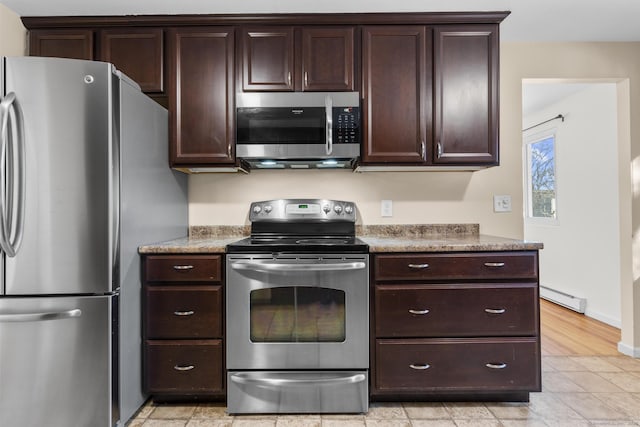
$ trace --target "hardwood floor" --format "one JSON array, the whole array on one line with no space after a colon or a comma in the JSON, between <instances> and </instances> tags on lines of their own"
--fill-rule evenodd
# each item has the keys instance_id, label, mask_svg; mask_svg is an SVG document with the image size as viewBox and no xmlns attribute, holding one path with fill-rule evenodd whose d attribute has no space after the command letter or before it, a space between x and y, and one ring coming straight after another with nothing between
<instances>
[{"instance_id":1,"label":"hardwood floor","mask_svg":"<svg viewBox=\"0 0 640 427\"><path fill-rule=\"evenodd\" d=\"M545 300L541 299L540 304L542 356L590 356L597 355L604 356L621 355L617 350L617 345L621 338L620 330L616 328Z\"/></svg>"}]
</instances>

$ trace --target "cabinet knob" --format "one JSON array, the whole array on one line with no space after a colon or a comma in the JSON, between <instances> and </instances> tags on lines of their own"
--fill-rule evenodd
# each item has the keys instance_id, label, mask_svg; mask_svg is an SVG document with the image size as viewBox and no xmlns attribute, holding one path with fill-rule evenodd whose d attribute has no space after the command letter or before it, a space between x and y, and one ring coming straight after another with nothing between
<instances>
[{"instance_id":1,"label":"cabinet knob","mask_svg":"<svg viewBox=\"0 0 640 427\"><path fill-rule=\"evenodd\" d=\"M494 369L503 369L507 367L507 364L505 363L488 363L485 365L487 368Z\"/></svg>"},{"instance_id":2,"label":"cabinet knob","mask_svg":"<svg viewBox=\"0 0 640 427\"><path fill-rule=\"evenodd\" d=\"M428 263L420 264L414 264L410 263L409 265L408 263L408 267L414 269L425 269L429 267L429 265Z\"/></svg>"},{"instance_id":3,"label":"cabinet knob","mask_svg":"<svg viewBox=\"0 0 640 427\"><path fill-rule=\"evenodd\" d=\"M175 365L174 368L175 370L180 371L189 371L195 368L195 366L193 365L189 365L185 366Z\"/></svg>"},{"instance_id":4,"label":"cabinet knob","mask_svg":"<svg viewBox=\"0 0 640 427\"><path fill-rule=\"evenodd\" d=\"M425 370L430 368L430 365L425 363L426 364L410 364L409 367L415 370Z\"/></svg>"},{"instance_id":5,"label":"cabinet knob","mask_svg":"<svg viewBox=\"0 0 640 427\"><path fill-rule=\"evenodd\" d=\"M179 316L190 316L195 314L195 311L191 310L187 311L174 311L174 315Z\"/></svg>"},{"instance_id":6,"label":"cabinet knob","mask_svg":"<svg viewBox=\"0 0 640 427\"><path fill-rule=\"evenodd\" d=\"M502 262L486 262L483 264L487 267L496 268L504 267L506 263Z\"/></svg>"}]
</instances>

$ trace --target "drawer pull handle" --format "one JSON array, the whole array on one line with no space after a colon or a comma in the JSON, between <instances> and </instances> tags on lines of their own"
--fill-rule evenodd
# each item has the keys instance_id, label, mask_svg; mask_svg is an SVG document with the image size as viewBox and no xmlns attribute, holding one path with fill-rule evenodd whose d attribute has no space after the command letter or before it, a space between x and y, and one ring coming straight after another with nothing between
<instances>
[{"instance_id":1,"label":"drawer pull handle","mask_svg":"<svg viewBox=\"0 0 640 427\"><path fill-rule=\"evenodd\" d=\"M486 262L483 264L487 267L497 268L504 267L506 263L502 262Z\"/></svg>"},{"instance_id":2,"label":"drawer pull handle","mask_svg":"<svg viewBox=\"0 0 640 427\"><path fill-rule=\"evenodd\" d=\"M179 316L190 316L195 314L196 313L192 310L188 310L190 311L174 311L174 315Z\"/></svg>"},{"instance_id":3,"label":"drawer pull handle","mask_svg":"<svg viewBox=\"0 0 640 427\"><path fill-rule=\"evenodd\" d=\"M180 371L189 371L195 368L195 366L193 365L183 366L175 365L174 368L175 370Z\"/></svg>"},{"instance_id":4,"label":"drawer pull handle","mask_svg":"<svg viewBox=\"0 0 640 427\"><path fill-rule=\"evenodd\" d=\"M415 370L425 370L430 368L430 365L425 363L426 364L410 364L409 367Z\"/></svg>"},{"instance_id":5,"label":"drawer pull handle","mask_svg":"<svg viewBox=\"0 0 640 427\"><path fill-rule=\"evenodd\" d=\"M192 265L174 265L173 268L174 270L181 271L190 270L194 268L194 266Z\"/></svg>"},{"instance_id":6,"label":"drawer pull handle","mask_svg":"<svg viewBox=\"0 0 640 427\"><path fill-rule=\"evenodd\" d=\"M408 309L409 313L416 315L424 315L428 313L429 313L430 309L418 310Z\"/></svg>"},{"instance_id":7,"label":"drawer pull handle","mask_svg":"<svg viewBox=\"0 0 640 427\"><path fill-rule=\"evenodd\" d=\"M507 367L507 364L503 363L488 363L485 365L487 368L494 369L503 369Z\"/></svg>"},{"instance_id":8,"label":"drawer pull handle","mask_svg":"<svg viewBox=\"0 0 640 427\"><path fill-rule=\"evenodd\" d=\"M423 263L425 264L408 264L408 267L414 269L425 269L429 267L429 264L427 263Z\"/></svg>"},{"instance_id":9,"label":"drawer pull handle","mask_svg":"<svg viewBox=\"0 0 640 427\"><path fill-rule=\"evenodd\" d=\"M502 314L506 312L506 309L502 308L503 309L497 309L485 308L484 312L491 314Z\"/></svg>"}]
</instances>

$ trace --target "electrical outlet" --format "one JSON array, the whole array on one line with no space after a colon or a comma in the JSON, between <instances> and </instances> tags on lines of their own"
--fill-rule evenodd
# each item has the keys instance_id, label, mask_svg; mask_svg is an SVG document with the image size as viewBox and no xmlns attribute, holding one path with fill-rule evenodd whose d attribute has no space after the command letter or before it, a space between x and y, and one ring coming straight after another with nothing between
<instances>
[{"instance_id":1,"label":"electrical outlet","mask_svg":"<svg viewBox=\"0 0 640 427\"><path fill-rule=\"evenodd\" d=\"M494 207L494 212L511 212L512 210L511 195L493 195Z\"/></svg>"},{"instance_id":2,"label":"electrical outlet","mask_svg":"<svg viewBox=\"0 0 640 427\"><path fill-rule=\"evenodd\" d=\"M392 217L393 215L393 205L392 200L382 200L381 203L381 216L384 217Z\"/></svg>"}]
</instances>

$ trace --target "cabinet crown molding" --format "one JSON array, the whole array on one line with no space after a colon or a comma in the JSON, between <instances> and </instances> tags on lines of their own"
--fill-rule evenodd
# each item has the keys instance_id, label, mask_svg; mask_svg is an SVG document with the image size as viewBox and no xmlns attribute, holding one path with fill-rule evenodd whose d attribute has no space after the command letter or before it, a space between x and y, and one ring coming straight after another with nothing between
<instances>
[{"instance_id":1,"label":"cabinet crown molding","mask_svg":"<svg viewBox=\"0 0 640 427\"><path fill-rule=\"evenodd\" d=\"M427 25L450 24L499 24L509 15L511 11L494 11L490 12L427 12L405 13L347 13L263 14L215 14L193 15L135 15L113 16L34 16L21 18L23 24L28 30L46 28L109 27L140 26L183 26L206 25L328 25L395 25L418 24Z\"/></svg>"}]
</instances>

